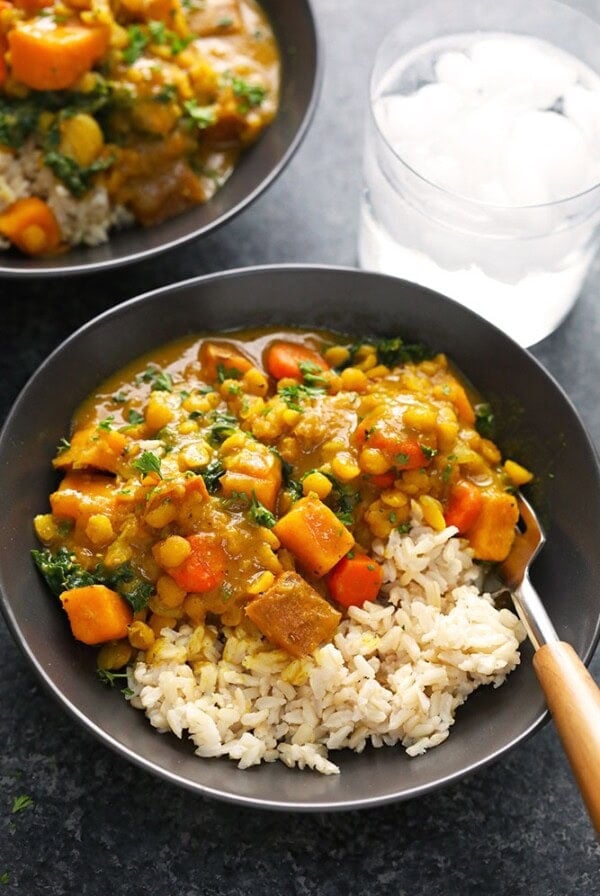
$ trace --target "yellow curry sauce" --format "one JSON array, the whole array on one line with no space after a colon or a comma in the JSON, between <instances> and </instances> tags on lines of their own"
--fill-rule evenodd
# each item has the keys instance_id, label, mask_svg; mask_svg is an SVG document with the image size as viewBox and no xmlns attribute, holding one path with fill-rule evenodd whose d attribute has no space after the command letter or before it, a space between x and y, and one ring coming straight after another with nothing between
<instances>
[{"instance_id":1,"label":"yellow curry sauce","mask_svg":"<svg viewBox=\"0 0 600 896\"><path fill-rule=\"evenodd\" d=\"M243 148L255 141L277 112L281 60L270 23L255 0L5 0L0 0L0 152L15 153L28 145L41 155L38 163L49 169L75 198L84 198L94 186L106 188L112 207L119 207L143 225L152 225L208 200L231 173ZM42 195L20 196L0 213L0 233L27 254L46 254L60 250L64 242L53 211ZM0 176L0 206L2 210L2 180Z\"/></svg>"},{"instance_id":2,"label":"yellow curry sauce","mask_svg":"<svg viewBox=\"0 0 600 896\"><path fill-rule=\"evenodd\" d=\"M382 581L381 568L370 553L374 538L385 539L394 529L409 531L415 505L434 531L454 524L481 561L501 561L510 550L518 514L514 490L532 476L514 461L503 462L496 444L479 432L490 416L444 356L397 339L348 344L329 334L261 331L179 341L138 360L103 384L77 411L71 437L63 442L53 463L63 478L50 499L51 512L35 517L35 530L45 549L35 553L36 562L67 611L75 638L100 646L99 666L112 670L128 664L136 650L144 650L149 663L163 628L209 620L231 626L249 619L273 644L300 658L333 637L345 607L376 599Z\"/></svg>"}]
</instances>

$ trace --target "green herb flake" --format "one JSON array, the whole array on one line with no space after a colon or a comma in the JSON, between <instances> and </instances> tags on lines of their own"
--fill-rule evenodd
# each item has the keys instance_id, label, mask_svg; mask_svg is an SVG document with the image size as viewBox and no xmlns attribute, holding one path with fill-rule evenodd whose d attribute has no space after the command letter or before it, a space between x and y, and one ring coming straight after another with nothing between
<instances>
[{"instance_id":1,"label":"green herb flake","mask_svg":"<svg viewBox=\"0 0 600 896\"><path fill-rule=\"evenodd\" d=\"M132 462L132 466L143 475L155 473L162 479L161 466L161 459L150 451L144 451L141 455Z\"/></svg>"},{"instance_id":2,"label":"green herb flake","mask_svg":"<svg viewBox=\"0 0 600 896\"><path fill-rule=\"evenodd\" d=\"M63 454L65 452L71 448L70 442L65 438L61 438L56 450L59 455Z\"/></svg>"},{"instance_id":3,"label":"green herb flake","mask_svg":"<svg viewBox=\"0 0 600 896\"><path fill-rule=\"evenodd\" d=\"M245 114L251 109L261 105L266 95L266 90L262 85L252 84L236 76L228 75L227 78L234 94L238 100L238 107L241 113Z\"/></svg>"},{"instance_id":4,"label":"green herb flake","mask_svg":"<svg viewBox=\"0 0 600 896\"><path fill-rule=\"evenodd\" d=\"M25 810L35 805L33 799L29 795L23 794L14 798L12 805L11 812L13 814L15 814Z\"/></svg>"},{"instance_id":5,"label":"green herb flake","mask_svg":"<svg viewBox=\"0 0 600 896\"><path fill-rule=\"evenodd\" d=\"M123 59L127 65L132 65L141 55L150 42L150 37L144 31L140 25L135 24L130 26L126 29L129 42L127 47L123 51Z\"/></svg>"},{"instance_id":6,"label":"green herb flake","mask_svg":"<svg viewBox=\"0 0 600 896\"><path fill-rule=\"evenodd\" d=\"M106 431L112 431L112 425L114 422L114 415L110 415L101 421L97 423L97 428Z\"/></svg>"},{"instance_id":7,"label":"green herb flake","mask_svg":"<svg viewBox=\"0 0 600 896\"><path fill-rule=\"evenodd\" d=\"M238 369L234 368L228 368L221 364L217 364L217 378L219 383L223 383L227 379L236 379L236 380L241 378L241 373Z\"/></svg>"},{"instance_id":8,"label":"green herb flake","mask_svg":"<svg viewBox=\"0 0 600 896\"><path fill-rule=\"evenodd\" d=\"M130 425L134 426L143 424L145 421L144 415L132 408L128 410L127 416L127 420Z\"/></svg>"},{"instance_id":9,"label":"green herb flake","mask_svg":"<svg viewBox=\"0 0 600 896\"><path fill-rule=\"evenodd\" d=\"M173 382L171 376L166 372L155 366L149 366L141 375L138 379L142 382L150 384L152 391L162 391L173 392Z\"/></svg>"},{"instance_id":10,"label":"green herb flake","mask_svg":"<svg viewBox=\"0 0 600 896\"><path fill-rule=\"evenodd\" d=\"M208 464L201 474L209 494L215 494L218 490L220 477L224 474L225 469L222 463L219 459L215 459Z\"/></svg>"},{"instance_id":11,"label":"green herb flake","mask_svg":"<svg viewBox=\"0 0 600 896\"><path fill-rule=\"evenodd\" d=\"M184 112L184 120L190 125L200 129L208 128L216 123L216 107L213 105L200 106L194 98L183 102Z\"/></svg>"},{"instance_id":12,"label":"green herb flake","mask_svg":"<svg viewBox=\"0 0 600 896\"><path fill-rule=\"evenodd\" d=\"M248 519L252 522L260 526L263 526L270 529L275 525L276 521L274 514L265 507L257 498L255 493L253 491L251 502L247 514Z\"/></svg>"},{"instance_id":13,"label":"green herb flake","mask_svg":"<svg viewBox=\"0 0 600 896\"><path fill-rule=\"evenodd\" d=\"M474 409L475 413L475 427L477 431L483 438L494 439L496 425L495 416L489 403L481 403L476 405Z\"/></svg>"}]
</instances>

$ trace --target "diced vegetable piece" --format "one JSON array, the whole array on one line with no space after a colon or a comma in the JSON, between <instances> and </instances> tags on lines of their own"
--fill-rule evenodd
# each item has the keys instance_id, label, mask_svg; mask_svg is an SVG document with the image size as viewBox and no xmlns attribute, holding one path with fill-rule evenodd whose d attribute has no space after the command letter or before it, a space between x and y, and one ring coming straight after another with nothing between
<instances>
[{"instance_id":1,"label":"diced vegetable piece","mask_svg":"<svg viewBox=\"0 0 600 896\"><path fill-rule=\"evenodd\" d=\"M244 448L238 453L225 459L226 472L220 477L220 484L224 495L229 496L233 494L245 494L250 500L253 495L270 511L274 511L278 495L282 482L282 468L280 459L259 442L251 448Z\"/></svg>"},{"instance_id":2,"label":"diced vegetable piece","mask_svg":"<svg viewBox=\"0 0 600 896\"><path fill-rule=\"evenodd\" d=\"M431 460L431 456L425 453L418 439L408 433L403 421L402 408L394 408L378 407L372 412L366 415L357 427L354 438L359 449L366 447L380 451L388 462L400 470L412 470L427 466Z\"/></svg>"},{"instance_id":3,"label":"diced vegetable piece","mask_svg":"<svg viewBox=\"0 0 600 896\"><path fill-rule=\"evenodd\" d=\"M116 494L114 481L111 477L78 472L69 472L63 478L57 491L50 495L50 504L53 513L57 516L76 520L83 517L88 517L94 514L105 514L109 517L115 508Z\"/></svg>"},{"instance_id":4,"label":"diced vegetable piece","mask_svg":"<svg viewBox=\"0 0 600 896\"><path fill-rule=\"evenodd\" d=\"M246 614L263 634L272 642L295 657L300 657L312 653L322 642L331 640L341 618L341 614L337 611L308 584L301 576L294 572L284 572L278 576L273 585L261 595L251 601L246 607Z\"/></svg>"},{"instance_id":5,"label":"diced vegetable piece","mask_svg":"<svg viewBox=\"0 0 600 896\"><path fill-rule=\"evenodd\" d=\"M243 356L232 346L226 343L204 341L200 349L199 358L202 368L203 375L208 382L214 382L219 378L224 379L239 378L248 370L254 366L251 361Z\"/></svg>"},{"instance_id":6,"label":"diced vegetable piece","mask_svg":"<svg viewBox=\"0 0 600 896\"><path fill-rule=\"evenodd\" d=\"M127 637L129 626L133 620L133 611L127 602L116 592L104 585L94 584L71 589L62 593L59 598L67 614L74 638L86 644L92 645Z\"/></svg>"},{"instance_id":7,"label":"diced vegetable piece","mask_svg":"<svg viewBox=\"0 0 600 896\"><path fill-rule=\"evenodd\" d=\"M226 555L220 543L216 537L208 533L197 533L186 537L192 549L190 554L179 566L169 569L169 573L179 587L188 592L208 592L218 587L224 581L227 561Z\"/></svg>"},{"instance_id":8,"label":"diced vegetable piece","mask_svg":"<svg viewBox=\"0 0 600 896\"><path fill-rule=\"evenodd\" d=\"M276 379L289 378L303 380L303 375L299 364L305 363L312 364L324 371L329 369L329 365L319 353L301 344L280 341L274 343L268 348L266 358L266 367L269 374Z\"/></svg>"},{"instance_id":9,"label":"diced vegetable piece","mask_svg":"<svg viewBox=\"0 0 600 896\"><path fill-rule=\"evenodd\" d=\"M23 252L31 256L49 254L58 249L61 239L59 225L50 207L42 200L33 196L19 199L11 205L0 214L0 233L8 239Z\"/></svg>"},{"instance_id":10,"label":"diced vegetable piece","mask_svg":"<svg viewBox=\"0 0 600 896\"><path fill-rule=\"evenodd\" d=\"M273 528L273 532L284 546L295 555L308 572L318 577L325 575L354 546L354 537L346 527L342 524L333 511L314 495L310 494L295 503L289 512L282 517Z\"/></svg>"},{"instance_id":11,"label":"diced vegetable piece","mask_svg":"<svg viewBox=\"0 0 600 896\"><path fill-rule=\"evenodd\" d=\"M383 579L383 571L381 565L365 554L358 554L352 557L347 556L338 562L328 575L326 580L332 598L338 603L346 607L353 606L360 606L367 601L375 601L381 587Z\"/></svg>"},{"instance_id":12,"label":"diced vegetable piece","mask_svg":"<svg viewBox=\"0 0 600 896\"><path fill-rule=\"evenodd\" d=\"M370 475L369 480L373 485L379 489L383 490L391 488L394 484L397 474L395 470L389 470L388 472Z\"/></svg>"},{"instance_id":13,"label":"diced vegetable piece","mask_svg":"<svg viewBox=\"0 0 600 896\"><path fill-rule=\"evenodd\" d=\"M8 33L12 73L14 78L34 90L60 90L73 87L79 78L104 56L109 46L109 29L104 26L88 27L74 20L63 24L57 24L51 17L41 16L33 20L19 23Z\"/></svg>"},{"instance_id":14,"label":"diced vegetable piece","mask_svg":"<svg viewBox=\"0 0 600 896\"><path fill-rule=\"evenodd\" d=\"M461 480L452 486L449 501L444 515L447 526L455 526L461 535L468 533L480 514L483 504L482 490L476 485L468 480Z\"/></svg>"},{"instance_id":15,"label":"diced vegetable piece","mask_svg":"<svg viewBox=\"0 0 600 896\"><path fill-rule=\"evenodd\" d=\"M515 497L507 492L500 492L482 491L482 497L483 501L481 510L476 521L469 529L468 538L476 558L483 560L497 562L504 560L508 554L512 545L519 516L518 505Z\"/></svg>"},{"instance_id":16,"label":"diced vegetable piece","mask_svg":"<svg viewBox=\"0 0 600 896\"><path fill-rule=\"evenodd\" d=\"M105 429L95 425L76 431L72 436L69 447L61 451L53 461L53 466L57 469L81 469L92 468L113 473L117 470L118 461L124 450L127 440L125 435L115 430Z\"/></svg>"},{"instance_id":17,"label":"diced vegetable piece","mask_svg":"<svg viewBox=\"0 0 600 896\"><path fill-rule=\"evenodd\" d=\"M441 385L436 386L433 393L438 397L450 401L454 406L460 422L469 426L474 426L476 417L475 412L464 388L455 378L449 378Z\"/></svg>"},{"instance_id":18,"label":"diced vegetable piece","mask_svg":"<svg viewBox=\"0 0 600 896\"><path fill-rule=\"evenodd\" d=\"M533 473L513 460L507 459L503 466L505 472L514 486L519 487L528 483L533 479Z\"/></svg>"}]
</instances>

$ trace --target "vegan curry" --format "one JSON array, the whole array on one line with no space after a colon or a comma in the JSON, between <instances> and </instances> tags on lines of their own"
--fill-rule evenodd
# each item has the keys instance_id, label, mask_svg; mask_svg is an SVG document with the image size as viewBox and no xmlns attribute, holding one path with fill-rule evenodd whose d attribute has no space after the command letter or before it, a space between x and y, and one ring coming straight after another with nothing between
<instances>
[{"instance_id":1,"label":"vegan curry","mask_svg":"<svg viewBox=\"0 0 600 896\"><path fill-rule=\"evenodd\" d=\"M147 227L209 200L232 172L243 149L255 141L277 111L280 70L279 54L271 25L254 0L0 0L0 152L16 155L25 147L31 151L19 156L24 167L13 200L10 185L3 190L0 176L0 234L28 255L44 255L63 250L67 237L61 232L56 198L47 202L47 184L36 169L42 167L60 181L72 197L83 201L95 187L106 190L111 204ZM31 195L21 185L30 181Z\"/></svg>"},{"instance_id":2,"label":"vegan curry","mask_svg":"<svg viewBox=\"0 0 600 896\"><path fill-rule=\"evenodd\" d=\"M248 619L271 643L298 658L331 639L347 607L378 599L383 573L371 550L374 539L386 539L393 530L408 531L416 501L425 522L437 531L452 525L467 540L478 560L502 561L511 547L518 515L514 491L532 475L515 461L504 461L490 436L491 410L478 400L444 356L398 338L347 343L326 333L259 331L181 341L148 355L107 381L78 410L70 437L63 442L53 462L62 479L50 498L51 511L35 517L35 529L43 547L34 553L35 561L67 613L74 637L100 648L98 663L103 670L121 669L141 649L150 664L162 630L186 623L236 625Z\"/></svg>"}]
</instances>

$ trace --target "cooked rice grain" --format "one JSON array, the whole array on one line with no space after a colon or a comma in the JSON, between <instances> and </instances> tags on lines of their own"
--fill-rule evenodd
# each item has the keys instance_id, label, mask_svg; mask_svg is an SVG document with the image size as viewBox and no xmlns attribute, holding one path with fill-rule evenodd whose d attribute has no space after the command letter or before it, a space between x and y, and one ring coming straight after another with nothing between
<instances>
[{"instance_id":1,"label":"cooked rice grain","mask_svg":"<svg viewBox=\"0 0 600 896\"><path fill-rule=\"evenodd\" d=\"M144 711L155 729L190 736L200 757L229 756L242 768L279 759L289 766L308 767L326 775L340 772L328 756L328 751L349 748L361 753L369 742L376 747L401 743L412 757L446 740L457 709L478 686L490 684L497 688L519 662L519 645L526 635L515 613L496 609L490 596L480 592L481 568L474 564L471 550L452 527L438 533L423 524L416 505L410 534L392 533L386 543L376 542L372 551L384 567L384 602L350 608L333 641L303 660L292 660L246 625L224 630L222 643L211 634L220 659L186 663L194 628L164 629L159 647L159 662L138 662L130 672L131 704Z\"/></svg>"}]
</instances>

